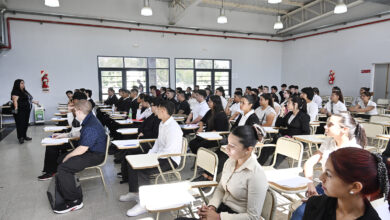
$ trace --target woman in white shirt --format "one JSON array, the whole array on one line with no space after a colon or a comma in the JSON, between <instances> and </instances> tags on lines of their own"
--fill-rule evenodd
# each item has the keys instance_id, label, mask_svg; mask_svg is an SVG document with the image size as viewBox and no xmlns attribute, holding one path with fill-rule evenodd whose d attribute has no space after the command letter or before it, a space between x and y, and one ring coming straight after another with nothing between
<instances>
[{"instance_id":1,"label":"woman in white shirt","mask_svg":"<svg viewBox=\"0 0 390 220\"><path fill-rule=\"evenodd\" d=\"M310 122L318 120L317 119L318 111L318 107L317 104L312 101L312 100L314 96L314 92L312 88L310 87L306 87L301 90L301 98L305 99L306 103L307 111L307 113L310 117Z\"/></svg>"},{"instance_id":2,"label":"woman in white shirt","mask_svg":"<svg viewBox=\"0 0 390 220\"><path fill-rule=\"evenodd\" d=\"M345 147L353 147L362 148L366 146L367 140L365 133L364 128L360 125L352 118L350 114L346 113L342 113L340 114L334 114L329 118L325 127L325 133L327 137L320 147L318 151L305 162L304 167L304 173L306 178L313 180L313 171L314 167L317 163L321 163L324 172L325 163L332 152ZM308 198L314 195L323 194L323 191L320 184L315 188L313 181L308 184L308 189L306 193L307 198ZM293 214L291 220L297 220L302 218L306 204L304 202Z\"/></svg>"},{"instance_id":3,"label":"woman in white shirt","mask_svg":"<svg viewBox=\"0 0 390 220\"><path fill-rule=\"evenodd\" d=\"M221 102L224 110L225 110L227 105L227 101L224 96L225 96L225 92L223 88L224 87L218 87L215 91L215 95L219 96L221 98Z\"/></svg>"},{"instance_id":4,"label":"woman in white shirt","mask_svg":"<svg viewBox=\"0 0 390 220\"><path fill-rule=\"evenodd\" d=\"M344 103L344 101L342 93L340 90L334 90L331 95L330 100L321 110L321 113L326 114L329 116L333 114L338 114L342 112L347 111L347 109Z\"/></svg>"},{"instance_id":5,"label":"woman in white shirt","mask_svg":"<svg viewBox=\"0 0 390 220\"><path fill-rule=\"evenodd\" d=\"M271 93L271 95L273 102L274 109L276 113L276 115L279 115L281 110L281 107L278 102L274 101L278 99L277 95L275 93Z\"/></svg>"},{"instance_id":6,"label":"woman in white shirt","mask_svg":"<svg viewBox=\"0 0 390 220\"><path fill-rule=\"evenodd\" d=\"M322 98L320 97L320 93L318 88L317 87L313 87L314 95L313 99L312 101L317 104L319 110L320 109L322 108Z\"/></svg>"},{"instance_id":7,"label":"woman in white shirt","mask_svg":"<svg viewBox=\"0 0 390 220\"><path fill-rule=\"evenodd\" d=\"M258 141L261 141L262 135L258 135L257 129L252 126L240 126L232 131L228 138L227 152L229 159L225 162L222 173L221 179L208 205L204 205L198 209L198 214L201 219L214 220L256 219L260 219L261 214L268 186L268 182L264 171L260 164L258 163L254 154L254 147ZM178 218L182 220L187 218Z\"/></svg>"},{"instance_id":8,"label":"woman in white shirt","mask_svg":"<svg viewBox=\"0 0 390 220\"><path fill-rule=\"evenodd\" d=\"M361 112L365 113L369 115L376 115L378 114L377 110L376 103L370 100L373 94L367 91L364 91L361 95L360 100L356 105L349 108L350 111Z\"/></svg>"},{"instance_id":9,"label":"woman in white shirt","mask_svg":"<svg viewBox=\"0 0 390 220\"><path fill-rule=\"evenodd\" d=\"M256 114L260 121L260 125L265 126L273 126L275 125L276 117L276 113L273 107L273 102L270 94L265 94L265 93L260 96L260 105L255 111Z\"/></svg>"}]
</instances>

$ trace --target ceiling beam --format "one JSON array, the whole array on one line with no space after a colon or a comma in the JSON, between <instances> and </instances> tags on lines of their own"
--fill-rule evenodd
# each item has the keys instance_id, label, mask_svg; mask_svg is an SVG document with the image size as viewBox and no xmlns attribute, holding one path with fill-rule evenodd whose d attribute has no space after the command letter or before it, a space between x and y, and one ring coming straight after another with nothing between
<instances>
[{"instance_id":1,"label":"ceiling beam","mask_svg":"<svg viewBox=\"0 0 390 220\"><path fill-rule=\"evenodd\" d=\"M268 12L266 13L281 14L285 14L289 13L285 10L279 10L275 8L271 8L254 5L243 4L232 2L224 2L224 5L225 9L229 10L232 9L232 10L237 9L242 9L246 11L255 11L261 13ZM221 6L221 0L202 0L202 3L217 6Z\"/></svg>"},{"instance_id":2,"label":"ceiling beam","mask_svg":"<svg viewBox=\"0 0 390 220\"><path fill-rule=\"evenodd\" d=\"M281 3L281 4L295 6L300 7L304 6L304 3L301 2L297 2L289 0L283 0Z\"/></svg>"},{"instance_id":3,"label":"ceiling beam","mask_svg":"<svg viewBox=\"0 0 390 220\"><path fill-rule=\"evenodd\" d=\"M185 11L194 6L198 5L202 0L191 0L188 2L183 1L185 0L172 0L169 4L169 18L168 16L169 25L174 25L180 20L183 18Z\"/></svg>"}]
</instances>

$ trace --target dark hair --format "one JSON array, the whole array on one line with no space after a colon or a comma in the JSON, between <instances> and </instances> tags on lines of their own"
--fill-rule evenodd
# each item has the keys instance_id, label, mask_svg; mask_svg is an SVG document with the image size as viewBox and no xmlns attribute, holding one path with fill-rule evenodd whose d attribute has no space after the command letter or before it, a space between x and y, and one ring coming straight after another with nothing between
<instances>
[{"instance_id":1,"label":"dark hair","mask_svg":"<svg viewBox=\"0 0 390 220\"><path fill-rule=\"evenodd\" d=\"M187 96L185 92L184 91L180 91L176 94L179 95L185 96L184 97L187 101Z\"/></svg>"},{"instance_id":2,"label":"dark hair","mask_svg":"<svg viewBox=\"0 0 390 220\"><path fill-rule=\"evenodd\" d=\"M343 95L341 91L342 90L333 90L332 93L333 95L333 93L337 95L339 98L339 102L340 100L343 104L344 102Z\"/></svg>"},{"instance_id":3,"label":"dark hair","mask_svg":"<svg viewBox=\"0 0 390 220\"><path fill-rule=\"evenodd\" d=\"M373 93L365 90L362 94L363 95L369 97L373 96Z\"/></svg>"},{"instance_id":4,"label":"dark hair","mask_svg":"<svg viewBox=\"0 0 390 220\"><path fill-rule=\"evenodd\" d=\"M315 94L320 95L320 92L318 88L317 87L313 87L313 90Z\"/></svg>"},{"instance_id":5,"label":"dark hair","mask_svg":"<svg viewBox=\"0 0 390 220\"><path fill-rule=\"evenodd\" d=\"M166 92L167 91L166 87L161 87L160 90Z\"/></svg>"},{"instance_id":6,"label":"dark hair","mask_svg":"<svg viewBox=\"0 0 390 220\"><path fill-rule=\"evenodd\" d=\"M306 101L298 96L293 96L289 98L293 103L293 104L297 103L298 105L298 109L303 112L306 113L307 113L307 108Z\"/></svg>"},{"instance_id":7,"label":"dark hair","mask_svg":"<svg viewBox=\"0 0 390 220\"><path fill-rule=\"evenodd\" d=\"M295 86L294 85L291 85L287 88L289 88L290 91L293 87L295 90Z\"/></svg>"},{"instance_id":8,"label":"dark hair","mask_svg":"<svg viewBox=\"0 0 390 220\"><path fill-rule=\"evenodd\" d=\"M173 102L166 100L164 100L160 102L158 106L161 107L165 108L167 112L171 117L172 113L173 115L175 111L175 104Z\"/></svg>"},{"instance_id":9,"label":"dark hair","mask_svg":"<svg viewBox=\"0 0 390 220\"><path fill-rule=\"evenodd\" d=\"M255 89L250 90L253 92L257 94L258 96L259 92L258 90L254 88Z\"/></svg>"},{"instance_id":10,"label":"dark hair","mask_svg":"<svg viewBox=\"0 0 390 220\"><path fill-rule=\"evenodd\" d=\"M197 90L196 93L197 93L203 97L204 98L208 97L207 96L206 91L204 90Z\"/></svg>"},{"instance_id":11,"label":"dark hair","mask_svg":"<svg viewBox=\"0 0 390 220\"><path fill-rule=\"evenodd\" d=\"M306 87L302 89L301 92L306 94L308 99L311 100L313 100L314 95L314 91L313 88L309 87Z\"/></svg>"},{"instance_id":12,"label":"dark hair","mask_svg":"<svg viewBox=\"0 0 390 220\"><path fill-rule=\"evenodd\" d=\"M341 118L339 122L341 125L341 127L345 127L349 128L349 133L348 135L350 140L354 138L356 138L356 140L357 144L358 144L364 148L367 144L367 139L365 131L365 129L358 123L356 121L349 113L341 113L337 114L333 114L332 116L339 117Z\"/></svg>"},{"instance_id":13,"label":"dark hair","mask_svg":"<svg viewBox=\"0 0 390 220\"><path fill-rule=\"evenodd\" d=\"M152 97L148 95L145 95L143 99L143 101L148 103L151 104Z\"/></svg>"},{"instance_id":14,"label":"dark hair","mask_svg":"<svg viewBox=\"0 0 390 220\"><path fill-rule=\"evenodd\" d=\"M206 92L206 96L204 97L207 97L207 92L208 90L210 94L212 94L212 90L211 89L206 87L204 90Z\"/></svg>"},{"instance_id":15,"label":"dark hair","mask_svg":"<svg viewBox=\"0 0 390 220\"><path fill-rule=\"evenodd\" d=\"M159 105L163 99L162 99L158 97L151 97L151 101L150 104L154 106L159 106Z\"/></svg>"},{"instance_id":16,"label":"dark hair","mask_svg":"<svg viewBox=\"0 0 390 220\"><path fill-rule=\"evenodd\" d=\"M213 102L213 111L217 113L223 111L224 111L222 104L221 97L216 95L211 95L209 99L210 100Z\"/></svg>"},{"instance_id":17,"label":"dark hair","mask_svg":"<svg viewBox=\"0 0 390 220\"><path fill-rule=\"evenodd\" d=\"M75 92L73 95L72 99L75 100L75 99L78 100L86 100L87 98L86 94L81 92Z\"/></svg>"},{"instance_id":18,"label":"dark hair","mask_svg":"<svg viewBox=\"0 0 390 220\"><path fill-rule=\"evenodd\" d=\"M273 103L275 103L274 99L275 100L278 100L278 98L276 94L274 93L270 93L271 98L273 99Z\"/></svg>"},{"instance_id":19,"label":"dark hair","mask_svg":"<svg viewBox=\"0 0 390 220\"><path fill-rule=\"evenodd\" d=\"M288 86L286 84L282 84L281 87L284 88Z\"/></svg>"},{"instance_id":20,"label":"dark hair","mask_svg":"<svg viewBox=\"0 0 390 220\"><path fill-rule=\"evenodd\" d=\"M361 87L361 89L363 89L365 91L369 92L370 90L370 88L366 87Z\"/></svg>"},{"instance_id":21,"label":"dark hair","mask_svg":"<svg viewBox=\"0 0 390 220\"><path fill-rule=\"evenodd\" d=\"M122 92L126 89L121 88L117 91Z\"/></svg>"},{"instance_id":22,"label":"dark hair","mask_svg":"<svg viewBox=\"0 0 390 220\"><path fill-rule=\"evenodd\" d=\"M182 91L184 90L180 87L176 87L176 90L178 91Z\"/></svg>"},{"instance_id":23,"label":"dark hair","mask_svg":"<svg viewBox=\"0 0 390 220\"><path fill-rule=\"evenodd\" d=\"M278 91L278 88L276 86L272 86L271 89L273 89L277 91Z\"/></svg>"},{"instance_id":24,"label":"dark hair","mask_svg":"<svg viewBox=\"0 0 390 220\"><path fill-rule=\"evenodd\" d=\"M257 100L257 99L258 98L253 95L246 95L241 98L243 98L247 99L249 104L253 105L252 106L252 110L253 109Z\"/></svg>"},{"instance_id":25,"label":"dark hair","mask_svg":"<svg viewBox=\"0 0 390 220\"><path fill-rule=\"evenodd\" d=\"M297 91L299 88L299 87L300 86L296 85L294 86Z\"/></svg>"},{"instance_id":26,"label":"dark hair","mask_svg":"<svg viewBox=\"0 0 390 220\"><path fill-rule=\"evenodd\" d=\"M141 100L144 100L146 96L149 96L143 93L142 93L137 97Z\"/></svg>"},{"instance_id":27,"label":"dark hair","mask_svg":"<svg viewBox=\"0 0 390 220\"><path fill-rule=\"evenodd\" d=\"M235 91L241 91L242 93L242 88L236 88Z\"/></svg>"},{"instance_id":28,"label":"dark hair","mask_svg":"<svg viewBox=\"0 0 390 220\"><path fill-rule=\"evenodd\" d=\"M243 95L241 91L237 91L233 94L239 96L241 97Z\"/></svg>"},{"instance_id":29,"label":"dark hair","mask_svg":"<svg viewBox=\"0 0 390 220\"><path fill-rule=\"evenodd\" d=\"M263 86L263 88L265 88L269 89L269 87L267 86Z\"/></svg>"},{"instance_id":30,"label":"dark hair","mask_svg":"<svg viewBox=\"0 0 390 220\"><path fill-rule=\"evenodd\" d=\"M288 93L291 98L291 94L292 94L290 90L284 90L284 92Z\"/></svg>"},{"instance_id":31,"label":"dark hair","mask_svg":"<svg viewBox=\"0 0 390 220\"><path fill-rule=\"evenodd\" d=\"M109 91L111 91L115 93L115 89L114 91L113 87L109 87L108 90Z\"/></svg>"},{"instance_id":32,"label":"dark hair","mask_svg":"<svg viewBox=\"0 0 390 220\"><path fill-rule=\"evenodd\" d=\"M130 90L130 92L136 92L138 95L138 89L133 88L133 89Z\"/></svg>"},{"instance_id":33,"label":"dark hair","mask_svg":"<svg viewBox=\"0 0 390 220\"><path fill-rule=\"evenodd\" d=\"M225 97L225 91L223 87L219 87L215 90L217 90L222 93L222 96Z\"/></svg>"},{"instance_id":34,"label":"dark hair","mask_svg":"<svg viewBox=\"0 0 390 220\"><path fill-rule=\"evenodd\" d=\"M341 89L337 86L335 86L331 89L333 90L337 90L341 91Z\"/></svg>"},{"instance_id":35,"label":"dark hair","mask_svg":"<svg viewBox=\"0 0 390 220\"><path fill-rule=\"evenodd\" d=\"M84 88L80 88L81 93L82 92L85 92L87 90Z\"/></svg>"},{"instance_id":36,"label":"dark hair","mask_svg":"<svg viewBox=\"0 0 390 220\"><path fill-rule=\"evenodd\" d=\"M387 161L383 162L382 158L379 154L371 153L368 151L362 149L351 147L347 147L336 150L329 155L329 160L333 165L336 175L346 183L360 182L363 186L361 191L364 200L367 200L367 196L380 194L381 196L385 194L385 200L388 200L390 211L389 184L389 164Z\"/></svg>"},{"instance_id":37,"label":"dark hair","mask_svg":"<svg viewBox=\"0 0 390 220\"><path fill-rule=\"evenodd\" d=\"M130 91L126 89L122 89L122 93L123 92L127 94L130 94Z\"/></svg>"},{"instance_id":38,"label":"dark hair","mask_svg":"<svg viewBox=\"0 0 390 220\"><path fill-rule=\"evenodd\" d=\"M92 90L88 89L87 89L85 91L88 95L90 99L92 96Z\"/></svg>"},{"instance_id":39,"label":"dark hair","mask_svg":"<svg viewBox=\"0 0 390 220\"><path fill-rule=\"evenodd\" d=\"M25 80L21 79L18 79L14 81L13 90L12 88L11 97L11 101L12 99L12 94L16 92L16 94L21 93L19 92L25 92L23 93L29 94L25 88L24 91L21 90L20 87L20 83Z\"/></svg>"},{"instance_id":40,"label":"dark hair","mask_svg":"<svg viewBox=\"0 0 390 220\"><path fill-rule=\"evenodd\" d=\"M252 89L249 85L248 87L247 85L246 90L252 90Z\"/></svg>"},{"instance_id":41,"label":"dark hair","mask_svg":"<svg viewBox=\"0 0 390 220\"><path fill-rule=\"evenodd\" d=\"M243 126L239 126L233 129L231 133L232 134L237 137L239 138L239 142L243 145L245 149L251 147L255 147L255 146L261 137L259 137L258 132L257 133L255 126L245 125Z\"/></svg>"},{"instance_id":42,"label":"dark hair","mask_svg":"<svg viewBox=\"0 0 390 220\"><path fill-rule=\"evenodd\" d=\"M268 93L264 93L260 96L262 97L266 100L268 100L268 105L272 107L273 108L274 108L273 101L271 95Z\"/></svg>"},{"instance_id":43,"label":"dark hair","mask_svg":"<svg viewBox=\"0 0 390 220\"><path fill-rule=\"evenodd\" d=\"M258 85L258 89L261 89L262 91L263 87L261 84L259 87Z\"/></svg>"},{"instance_id":44,"label":"dark hair","mask_svg":"<svg viewBox=\"0 0 390 220\"><path fill-rule=\"evenodd\" d=\"M73 91L69 90L65 92L67 93L65 94L70 94L68 93L73 94Z\"/></svg>"},{"instance_id":45,"label":"dark hair","mask_svg":"<svg viewBox=\"0 0 390 220\"><path fill-rule=\"evenodd\" d=\"M151 91L152 90L157 90L157 87L153 85L149 87Z\"/></svg>"}]
</instances>

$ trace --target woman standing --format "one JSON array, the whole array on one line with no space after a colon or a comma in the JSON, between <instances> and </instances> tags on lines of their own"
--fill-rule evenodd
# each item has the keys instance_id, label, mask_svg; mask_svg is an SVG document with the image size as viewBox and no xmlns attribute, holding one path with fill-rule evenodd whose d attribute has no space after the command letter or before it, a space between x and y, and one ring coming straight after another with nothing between
<instances>
[{"instance_id":1,"label":"woman standing","mask_svg":"<svg viewBox=\"0 0 390 220\"><path fill-rule=\"evenodd\" d=\"M24 80L20 79L16 79L11 94L11 99L13 102L13 115L15 120L17 132L17 137L21 145L25 140L29 141L33 139L26 135L28 127L30 114L32 107L32 103L37 104L39 102L31 100L34 98L30 94L25 88Z\"/></svg>"}]
</instances>

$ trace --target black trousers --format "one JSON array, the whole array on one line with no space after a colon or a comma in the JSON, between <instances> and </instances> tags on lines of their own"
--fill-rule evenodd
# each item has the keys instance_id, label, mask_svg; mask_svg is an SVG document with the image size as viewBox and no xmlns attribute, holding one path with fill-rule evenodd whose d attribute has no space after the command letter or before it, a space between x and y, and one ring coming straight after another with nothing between
<instances>
[{"instance_id":1,"label":"black trousers","mask_svg":"<svg viewBox=\"0 0 390 220\"><path fill-rule=\"evenodd\" d=\"M58 160L58 159L62 154L66 154L68 149L71 149L71 146L68 144L63 144L65 145L57 146L47 146L45 150L44 166L43 171L43 172L53 174L57 172L57 168L59 163Z\"/></svg>"},{"instance_id":2,"label":"black trousers","mask_svg":"<svg viewBox=\"0 0 390 220\"><path fill-rule=\"evenodd\" d=\"M25 138L26 136L27 131L29 123L31 108L19 108L18 110L18 114L13 114L16 126L17 134L17 138Z\"/></svg>"},{"instance_id":3,"label":"black trousers","mask_svg":"<svg viewBox=\"0 0 390 220\"><path fill-rule=\"evenodd\" d=\"M160 171L156 168L144 169L134 170L128 163L128 176L129 192L133 192L135 193L139 191L139 187L143 185L150 185L150 175L156 174ZM161 170L164 172L172 169L168 161L168 159L158 159ZM178 166L172 159L172 163L176 169L177 165Z\"/></svg>"},{"instance_id":4,"label":"black trousers","mask_svg":"<svg viewBox=\"0 0 390 220\"><path fill-rule=\"evenodd\" d=\"M236 214L238 213L234 211L229 207L223 203L222 202L218 208L217 208L216 212L219 213L223 212L227 212L231 214ZM183 217L179 218L174 219L176 220L198 220L195 218L188 218Z\"/></svg>"},{"instance_id":5,"label":"black trousers","mask_svg":"<svg viewBox=\"0 0 390 220\"><path fill-rule=\"evenodd\" d=\"M124 181L128 181L128 170L129 164L125 158L127 155L144 154L148 152L150 148L148 144L144 143L141 143L142 146L145 151L146 152L142 152L142 151L140 148L124 150L124 155L122 159L121 160L121 168L122 180Z\"/></svg>"},{"instance_id":6,"label":"black trousers","mask_svg":"<svg viewBox=\"0 0 390 220\"><path fill-rule=\"evenodd\" d=\"M67 160L66 162L62 163L62 161L66 154L65 154L58 158L61 162L58 167L57 178L57 183L58 189L66 201L72 201L82 199L82 195L79 190L77 190L75 179L74 177L75 173L79 172L86 168L86 167L95 166L103 162L106 153L92 152L88 151L81 155L75 156Z\"/></svg>"},{"instance_id":7,"label":"black trousers","mask_svg":"<svg viewBox=\"0 0 390 220\"><path fill-rule=\"evenodd\" d=\"M196 154L199 148L201 147L208 148L217 147L218 145L218 141L211 141L204 139L201 137L197 136L196 138L190 141L189 146L192 152L192 153Z\"/></svg>"}]
</instances>

